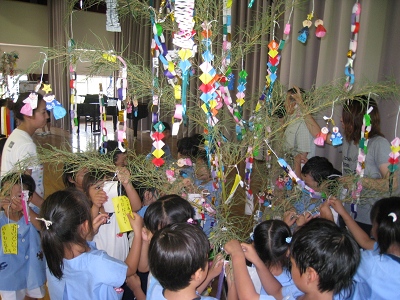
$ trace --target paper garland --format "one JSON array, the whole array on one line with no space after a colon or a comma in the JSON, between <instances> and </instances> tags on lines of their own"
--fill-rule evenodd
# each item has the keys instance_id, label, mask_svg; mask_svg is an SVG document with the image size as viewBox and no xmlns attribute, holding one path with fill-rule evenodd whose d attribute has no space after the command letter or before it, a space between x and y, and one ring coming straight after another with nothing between
<instances>
[{"instance_id":1,"label":"paper garland","mask_svg":"<svg viewBox=\"0 0 400 300\"><path fill-rule=\"evenodd\" d=\"M346 76L346 82L344 87L348 92L352 89L355 81L354 68L353 70L354 61L356 57L357 43L358 36L360 25L359 21L361 12L361 4L357 1L352 8L351 23L351 37L350 41L349 50L347 53L347 61L344 72Z\"/></svg>"},{"instance_id":2,"label":"paper garland","mask_svg":"<svg viewBox=\"0 0 400 300\"><path fill-rule=\"evenodd\" d=\"M362 178L364 177L365 165L365 161L368 150L369 133L371 130L371 119L370 114L374 107L367 105L367 110L363 117L363 123L361 131L361 135L359 143L358 159L357 160L356 174L358 175L358 181L353 187L352 193L352 197L356 202L351 204L351 211L353 214L353 218L356 219L357 217L357 205L359 201L362 189Z\"/></svg>"}]
</instances>

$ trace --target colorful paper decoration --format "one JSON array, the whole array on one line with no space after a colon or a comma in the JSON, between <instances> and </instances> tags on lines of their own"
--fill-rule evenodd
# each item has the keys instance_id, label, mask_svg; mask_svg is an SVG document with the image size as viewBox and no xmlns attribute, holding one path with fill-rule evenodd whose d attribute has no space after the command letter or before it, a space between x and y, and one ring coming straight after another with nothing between
<instances>
[{"instance_id":1,"label":"colorful paper decoration","mask_svg":"<svg viewBox=\"0 0 400 300\"><path fill-rule=\"evenodd\" d=\"M186 110L186 98L189 76L191 65L189 58L193 57L197 51L197 47L194 42L193 37L196 33L193 29L195 23L193 19L195 2L194 0L175 0L175 9L174 16L179 29L180 30L174 33L173 41L172 41L175 46L180 47L178 54L181 59L179 63L179 67L181 70L181 77L182 81L181 86L181 97L179 98L175 97L176 100L181 100L182 108L182 119L185 127L187 123Z\"/></svg>"},{"instance_id":2,"label":"colorful paper decoration","mask_svg":"<svg viewBox=\"0 0 400 300\"><path fill-rule=\"evenodd\" d=\"M319 19L315 21L316 32L315 33L318 38L321 38L325 36L326 34L326 30L324 26L323 25L323 21L320 19Z\"/></svg>"},{"instance_id":3,"label":"colorful paper decoration","mask_svg":"<svg viewBox=\"0 0 400 300\"><path fill-rule=\"evenodd\" d=\"M331 135L330 140L333 146L338 146L342 144L342 136L339 131L339 128L336 126L333 118L334 108L335 103L338 99L337 97L332 103L331 117L324 116L323 118L326 122L326 126L321 128L321 132L317 134L316 138L314 139L314 143L318 146L323 146L326 140L327 136L329 132L329 123L333 124L332 125L332 131Z\"/></svg>"},{"instance_id":4,"label":"colorful paper decoration","mask_svg":"<svg viewBox=\"0 0 400 300\"><path fill-rule=\"evenodd\" d=\"M164 144L162 140L164 136L163 132L165 128L164 124L160 121L154 125L153 127L155 130L154 135L153 133L152 137L154 140L153 145L155 149L152 153L155 158L152 160L153 164L159 167L164 164L165 161L161 158L164 154L164 150L163 152L162 148Z\"/></svg>"},{"instance_id":5,"label":"colorful paper decoration","mask_svg":"<svg viewBox=\"0 0 400 300\"><path fill-rule=\"evenodd\" d=\"M351 210L353 214L353 218L356 219L357 215L357 205L359 201L362 189L362 178L364 177L365 165L365 161L368 150L369 133L371 130L371 119L370 114L374 107L369 107L369 102L367 105L367 110L363 117L363 124L361 130L361 135L359 143L358 159L357 162L356 173L358 177L358 181L353 187L352 194L353 202L351 206Z\"/></svg>"},{"instance_id":6,"label":"colorful paper decoration","mask_svg":"<svg viewBox=\"0 0 400 300\"><path fill-rule=\"evenodd\" d=\"M268 140L264 140L266 144L272 153L274 154L277 159L278 163L292 182L292 184L296 184L298 186L305 192L309 194L311 198L318 199L326 199L327 197L325 193L321 193L317 192L313 189L305 184L305 182L297 176L290 166L283 158L279 158L277 155L270 146L268 142ZM285 187L288 185L285 185L285 181L283 180L284 181L278 184L283 186L281 187Z\"/></svg>"},{"instance_id":7,"label":"colorful paper decoration","mask_svg":"<svg viewBox=\"0 0 400 300\"><path fill-rule=\"evenodd\" d=\"M55 99L55 95L51 93L49 93L45 95L44 94L43 98L46 102L46 109L49 111L53 111L54 118L57 120L62 118L66 115L66 111L59 101ZM51 91L50 85L48 85L50 89Z\"/></svg>"},{"instance_id":8,"label":"colorful paper decoration","mask_svg":"<svg viewBox=\"0 0 400 300\"><path fill-rule=\"evenodd\" d=\"M111 199L114 207L115 212L117 221L120 231L119 230L120 233L127 232L132 230L129 219L127 215L128 214L130 214L133 218L132 211L132 210L129 199L127 196L118 196Z\"/></svg>"},{"instance_id":9,"label":"colorful paper decoration","mask_svg":"<svg viewBox=\"0 0 400 300\"><path fill-rule=\"evenodd\" d=\"M357 43L358 36L360 25L359 21L361 12L361 4L357 1L352 8L351 23L351 35L349 49L347 53L347 61L344 72L346 76L346 82L344 87L348 92L352 89L355 81L354 68L353 70L354 61L356 57Z\"/></svg>"},{"instance_id":10,"label":"colorful paper decoration","mask_svg":"<svg viewBox=\"0 0 400 300\"><path fill-rule=\"evenodd\" d=\"M117 9L117 0L106 0L106 8L107 6L106 15L106 29L107 31L116 32L121 32L121 26L120 26L118 14Z\"/></svg>"},{"instance_id":11,"label":"colorful paper decoration","mask_svg":"<svg viewBox=\"0 0 400 300\"><path fill-rule=\"evenodd\" d=\"M389 161L388 159L389 164L388 168L390 173L389 182L389 193L391 197L393 190L393 180L394 172L398 171L398 167L400 152L400 140L397 136L397 128L400 112L400 105L397 114L395 132L395 138L391 143L391 152L389 155Z\"/></svg>"}]
</instances>

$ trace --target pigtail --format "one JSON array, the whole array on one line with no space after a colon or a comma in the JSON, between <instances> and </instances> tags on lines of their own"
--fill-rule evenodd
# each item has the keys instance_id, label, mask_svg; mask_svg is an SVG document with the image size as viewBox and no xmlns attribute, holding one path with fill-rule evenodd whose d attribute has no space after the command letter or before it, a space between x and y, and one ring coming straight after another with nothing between
<instances>
[{"instance_id":1,"label":"pigtail","mask_svg":"<svg viewBox=\"0 0 400 300\"><path fill-rule=\"evenodd\" d=\"M46 229L44 224L42 224L41 243L42 247L50 273L58 279L61 279L63 275L63 268L64 248L64 244L57 235L53 227L53 225Z\"/></svg>"}]
</instances>

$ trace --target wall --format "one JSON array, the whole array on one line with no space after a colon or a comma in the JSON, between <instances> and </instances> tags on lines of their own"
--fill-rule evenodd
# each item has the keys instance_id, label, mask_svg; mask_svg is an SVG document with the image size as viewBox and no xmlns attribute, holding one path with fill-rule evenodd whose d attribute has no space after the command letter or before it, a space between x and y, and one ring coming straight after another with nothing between
<instances>
[{"instance_id":1,"label":"wall","mask_svg":"<svg viewBox=\"0 0 400 300\"><path fill-rule=\"evenodd\" d=\"M48 38L49 34L48 25L48 10L47 6L21 2L5 0L0 0L0 29L0 51L7 52L15 51L19 53L19 58L17 68L24 70L28 68L31 63L41 59L40 52L44 50L48 45ZM105 14L82 11L75 11L71 16L73 37L78 46L82 43L87 44L105 49L114 49L114 33L106 31L106 18ZM87 66L84 62L77 65L79 74L85 74ZM40 67L30 73L41 73ZM47 74L47 64L45 71Z\"/></svg>"}]
</instances>

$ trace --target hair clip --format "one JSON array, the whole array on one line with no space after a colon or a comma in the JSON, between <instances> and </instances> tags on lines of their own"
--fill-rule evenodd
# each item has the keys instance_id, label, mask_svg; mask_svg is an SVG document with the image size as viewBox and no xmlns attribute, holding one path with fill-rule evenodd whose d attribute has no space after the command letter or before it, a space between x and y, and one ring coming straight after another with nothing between
<instances>
[{"instance_id":1,"label":"hair clip","mask_svg":"<svg viewBox=\"0 0 400 300\"><path fill-rule=\"evenodd\" d=\"M195 225L196 223L197 225L196 221L195 221L191 218L190 217L187 221L187 223Z\"/></svg>"},{"instance_id":2,"label":"hair clip","mask_svg":"<svg viewBox=\"0 0 400 300\"><path fill-rule=\"evenodd\" d=\"M43 218L37 218L36 216L36 220L43 221L45 223L46 229L47 231L52 224L53 224L52 221L47 220Z\"/></svg>"},{"instance_id":3,"label":"hair clip","mask_svg":"<svg viewBox=\"0 0 400 300\"><path fill-rule=\"evenodd\" d=\"M289 244L291 243L292 239L292 237L287 237L285 240L286 243Z\"/></svg>"},{"instance_id":4,"label":"hair clip","mask_svg":"<svg viewBox=\"0 0 400 300\"><path fill-rule=\"evenodd\" d=\"M393 218L393 222L392 220L393 223L397 221L397 215L393 212L392 212L388 214L388 216Z\"/></svg>"}]
</instances>

